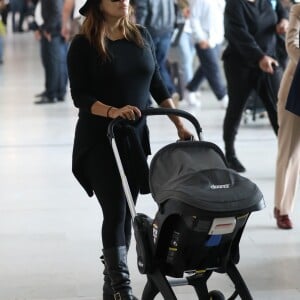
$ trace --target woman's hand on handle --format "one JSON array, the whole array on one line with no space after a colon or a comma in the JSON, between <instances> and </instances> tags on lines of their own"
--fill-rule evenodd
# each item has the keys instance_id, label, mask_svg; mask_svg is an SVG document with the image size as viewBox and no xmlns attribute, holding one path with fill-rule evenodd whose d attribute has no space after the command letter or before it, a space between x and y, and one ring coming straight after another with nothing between
<instances>
[{"instance_id":1,"label":"woman's hand on handle","mask_svg":"<svg viewBox=\"0 0 300 300\"><path fill-rule=\"evenodd\" d=\"M192 140L194 139L194 135L182 125L182 126L177 127L178 137L179 135L180 140Z\"/></svg>"},{"instance_id":2,"label":"woman's hand on handle","mask_svg":"<svg viewBox=\"0 0 300 300\"><path fill-rule=\"evenodd\" d=\"M118 117L120 117L124 119L133 120L134 120L141 117L141 113L140 109L135 106L127 105L123 107L119 108L107 105L102 102L98 101L95 101L93 105L91 107L91 112L92 114L108 118L114 119Z\"/></svg>"},{"instance_id":3,"label":"woman's hand on handle","mask_svg":"<svg viewBox=\"0 0 300 300\"><path fill-rule=\"evenodd\" d=\"M107 117L114 119L118 117L129 120L134 120L141 117L141 113L140 109L135 106L127 105L126 106L119 108L112 107L108 112Z\"/></svg>"}]
</instances>

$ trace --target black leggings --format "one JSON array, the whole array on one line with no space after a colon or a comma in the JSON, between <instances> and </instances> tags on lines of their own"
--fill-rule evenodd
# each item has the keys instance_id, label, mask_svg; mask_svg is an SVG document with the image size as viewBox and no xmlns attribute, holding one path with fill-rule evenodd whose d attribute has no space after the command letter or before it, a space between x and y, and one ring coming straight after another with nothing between
<instances>
[{"instance_id":1,"label":"black leggings","mask_svg":"<svg viewBox=\"0 0 300 300\"><path fill-rule=\"evenodd\" d=\"M102 235L103 249L126 245L128 249L131 238L131 217L122 186L120 177L110 145L104 145L102 144L89 151L89 152L84 161L84 171L85 175L89 180L96 196L102 209L103 214ZM130 183L131 191L135 203L138 193L138 189L131 178L127 178Z\"/></svg>"}]
</instances>

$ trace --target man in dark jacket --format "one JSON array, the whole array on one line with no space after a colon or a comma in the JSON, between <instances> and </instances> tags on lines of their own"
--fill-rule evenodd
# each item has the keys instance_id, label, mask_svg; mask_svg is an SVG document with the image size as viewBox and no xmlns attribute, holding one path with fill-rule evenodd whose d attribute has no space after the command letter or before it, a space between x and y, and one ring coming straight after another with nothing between
<instances>
[{"instance_id":1,"label":"man in dark jacket","mask_svg":"<svg viewBox=\"0 0 300 300\"><path fill-rule=\"evenodd\" d=\"M135 1L136 21L140 24L145 26L150 33L154 43L157 61L160 68L160 72L163 79L171 95L172 95L176 92L174 84L168 71L166 65L167 57L171 42L171 39L174 28L175 22L175 7L174 0L139 0Z\"/></svg>"},{"instance_id":2,"label":"man in dark jacket","mask_svg":"<svg viewBox=\"0 0 300 300\"><path fill-rule=\"evenodd\" d=\"M41 99L35 102L35 104L42 104L53 103L56 101L63 101L65 96L67 83L67 76L66 59L67 45L65 41L61 36L61 24L62 16L63 0L40 0L41 10L41 15L44 23L40 25L37 32L38 37L41 43L41 53L42 63L45 70L45 91L40 94Z\"/></svg>"}]
</instances>

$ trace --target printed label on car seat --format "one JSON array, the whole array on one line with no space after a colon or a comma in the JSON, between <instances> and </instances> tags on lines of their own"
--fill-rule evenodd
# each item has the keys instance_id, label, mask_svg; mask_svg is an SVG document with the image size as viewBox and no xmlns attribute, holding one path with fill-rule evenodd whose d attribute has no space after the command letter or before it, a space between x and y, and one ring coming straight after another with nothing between
<instances>
[{"instance_id":1,"label":"printed label on car seat","mask_svg":"<svg viewBox=\"0 0 300 300\"><path fill-rule=\"evenodd\" d=\"M235 228L236 222L236 221L235 217L230 217L226 218L216 218L214 219L208 234L213 235L215 235L228 234L233 232Z\"/></svg>"}]
</instances>

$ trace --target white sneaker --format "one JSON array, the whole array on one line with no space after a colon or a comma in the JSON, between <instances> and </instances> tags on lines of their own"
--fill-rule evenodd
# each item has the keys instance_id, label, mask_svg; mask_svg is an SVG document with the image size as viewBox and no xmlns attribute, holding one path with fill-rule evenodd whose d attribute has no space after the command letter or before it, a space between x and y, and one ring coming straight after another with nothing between
<instances>
[{"instance_id":1,"label":"white sneaker","mask_svg":"<svg viewBox=\"0 0 300 300\"><path fill-rule=\"evenodd\" d=\"M200 108L201 106L201 101L197 99L197 96L195 92L190 92L186 90L184 93L184 98L188 104L189 106L196 107Z\"/></svg>"},{"instance_id":2,"label":"white sneaker","mask_svg":"<svg viewBox=\"0 0 300 300\"><path fill-rule=\"evenodd\" d=\"M222 99L218 101L221 108L226 109L228 105L228 100L229 102L228 97L228 95L226 94Z\"/></svg>"}]
</instances>

